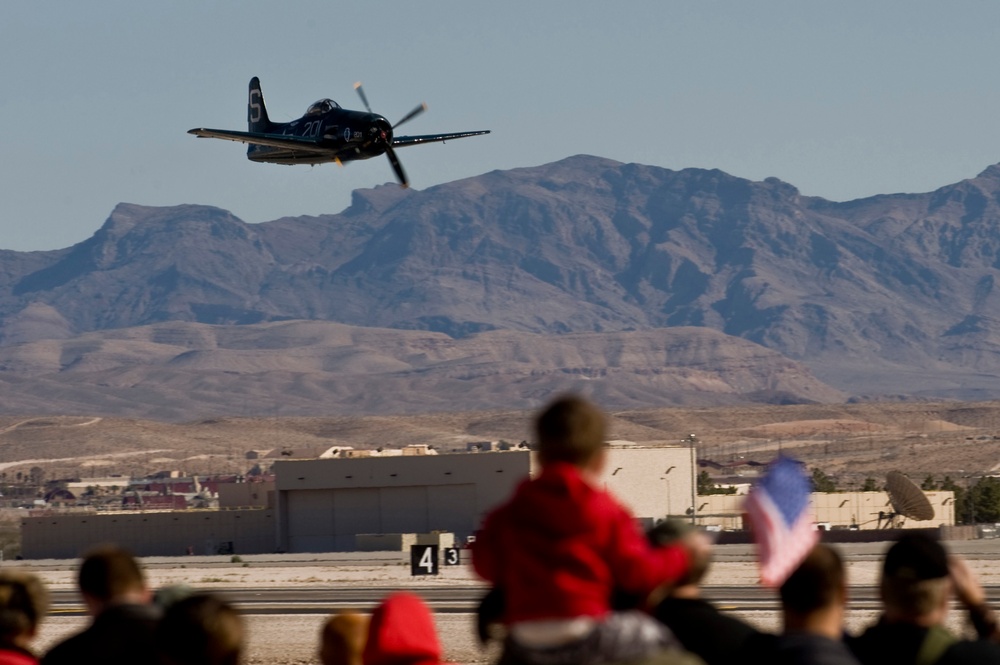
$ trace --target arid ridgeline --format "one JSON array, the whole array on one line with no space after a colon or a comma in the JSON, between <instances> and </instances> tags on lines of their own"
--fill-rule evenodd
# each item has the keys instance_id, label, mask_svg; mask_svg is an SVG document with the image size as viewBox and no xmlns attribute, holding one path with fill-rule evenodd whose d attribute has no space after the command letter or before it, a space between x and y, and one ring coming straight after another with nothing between
<instances>
[{"instance_id":1,"label":"arid ridgeline","mask_svg":"<svg viewBox=\"0 0 1000 665\"><path fill-rule=\"evenodd\" d=\"M442 453L466 448L468 442L501 439L516 443L530 438L530 411L491 411L394 416L307 418L222 418L183 423L80 417L0 418L0 463L9 475L40 465L48 478L117 473L130 475L172 469L203 473L244 472L257 462L246 458L246 451L272 451L272 456L310 456L335 445L369 448L430 444ZM887 403L655 409L613 412L612 438L644 442L678 442L693 432L698 438L698 457L726 464L742 459L768 462L782 449L833 476L841 488L859 487L867 475L878 477L895 468L921 481L927 474L959 478L990 473L1000 460L1000 402L950 403Z\"/></svg>"}]
</instances>

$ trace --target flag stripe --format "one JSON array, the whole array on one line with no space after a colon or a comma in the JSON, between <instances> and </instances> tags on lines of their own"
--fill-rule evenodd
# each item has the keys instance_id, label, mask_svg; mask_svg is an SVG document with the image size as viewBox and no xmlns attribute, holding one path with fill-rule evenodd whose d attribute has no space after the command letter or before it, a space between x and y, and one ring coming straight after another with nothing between
<instances>
[{"instance_id":1,"label":"flag stripe","mask_svg":"<svg viewBox=\"0 0 1000 665\"><path fill-rule=\"evenodd\" d=\"M813 522L809 498L811 484L805 474L801 464L784 456L773 463L764 480L754 486L743 504L751 523L757 545L762 584L773 587L780 586L819 540L819 534Z\"/></svg>"}]
</instances>

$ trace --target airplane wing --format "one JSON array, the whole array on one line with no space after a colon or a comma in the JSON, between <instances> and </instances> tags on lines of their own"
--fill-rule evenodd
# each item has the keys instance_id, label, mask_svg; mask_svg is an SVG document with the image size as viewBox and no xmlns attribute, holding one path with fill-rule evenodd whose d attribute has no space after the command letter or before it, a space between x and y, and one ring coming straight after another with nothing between
<instances>
[{"instance_id":1,"label":"airplane wing","mask_svg":"<svg viewBox=\"0 0 1000 665\"><path fill-rule=\"evenodd\" d=\"M276 134L200 128L188 130L188 133L203 138L215 138L239 142L307 152L314 152L320 154L329 154L330 150L316 144L315 140L306 138Z\"/></svg>"},{"instance_id":2,"label":"airplane wing","mask_svg":"<svg viewBox=\"0 0 1000 665\"><path fill-rule=\"evenodd\" d=\"M410 136L402 136L393 138L392 145L394 148L433 142L442 142L450 140L479 135L489 134L491 130L485 130L481 131L475 131L430 135Z\"/></svg>"}]
</instances>

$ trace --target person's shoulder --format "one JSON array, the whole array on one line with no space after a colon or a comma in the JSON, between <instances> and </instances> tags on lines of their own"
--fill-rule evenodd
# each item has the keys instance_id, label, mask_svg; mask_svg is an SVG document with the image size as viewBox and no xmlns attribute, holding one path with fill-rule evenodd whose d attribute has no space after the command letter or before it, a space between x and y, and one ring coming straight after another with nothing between
<instances>
[{"instance_id":1,"label":"person's shoulder","mask_svg":"<svg viewBox=\"0 0 1000 665\"><path fill-rule=\"evenodd\" d=\"M690 652L679 649L666 649L640 660L629 661L628 665L705 665L705 661L695 654ZM611 665L617 665L613 663Z\"/></svg>"},{"instance_id":2,"label":"person's shoulder","mask_svg":"<svg viewBox=\"0 0 1000 665\"><path fill-rule=\"evenodd\" d=\"M616 512L625 510L610 493L590 481L579 467L563 462L556 462L544 465L539 475L520 484L515 491L509 503L513 512L517 513L526 510L533 514L543 511L557 511L561 514L568 512L599 516L611 512Z\"/></svg>"},{"instance_id":3,"label":"person's shoulder","mask_svg":"<svg viewBox=\"0 0 1000 665\"><path fill-rule=\"evenodd\" d=\"M986 640L959 640L948 648L937 663L937 665L996 664L1000 665L1000 645Z\"/></svg>"},{"instance_id":4,"label":"person's shoulder","mask_svg":"<svg viewBox=\"0 0 1000 665\"><path fill-rule=\"evenodd\" d=\"M0 649L0 665L38 665L38 660L30 653L22 650L8 649Z\"/></svg>"},{"instance_id":5,"label":"person's shoulder","mask_svg":"<svg viewBox=\"0 0 1000 665\"><path fill-rule=\"evenodd\" d=\"M600 516L626 520L634 523L634 518L631 510L611 492L604 488L596 486L581 477L579 483L581 489L578 498L584 501L588 510Z\"/></svg>"},{"instance_id":6,"label":"person's shoulder","mask_svg":"<svg viewBox=\"0 0 1000 665\"><path fill-rule=\"evenodd\" d=\"M689 626L701 626L712 632L723 632L728 639L745 639L758 631L748 624L736 617L721 611L709 601L701 598L679 598L667 597L654 607L652 614L663 623L669 626L676 625Z\"/></svg>"},{"instance_id":7,"label":"person's shoulder","mask_svg":"<svg viewBox=\"0 0 1000 665\"><path fill-rule=\"evenodd\" d=\"M75 665L84 660L89 642L89 634L87 629L73 635L57 643L48 650L40 660L41 665Z\"/></svg>"},{"instance_id":8,"label":"person's shoulder","mask_svg":"<svg viewBox=\"0 0 1000 665\"><path fill-rule=\"evenodd\" d=\"M891 624L880 622L871 626L859 635L847 638L847 644L862 663L883 663L885 658L892 656L900 662L911 662L915 660L917 652L926 638L928 629L909 624Z\"/></svg>"},{"instance_id":9,"label":"person's shoulder","mask_svg":"<svg viewBox=\"0 0 1000 665\"><path fill-rule=\"evenodd\" d=\"M94 629L98 631L112 626L118 629L128 626L152 628L161 617L161 613L156 606L149 604L121 604L108 609L100 613L93 623Z\"/></svg>"},{"instance_id":10,"label":"person's shoulder","mask_svg":"<svg viewBox=\"0 0 1000 665\"><path fill-rule=\"evenodd\" d=\"M773 635L760 633L756 629L737 618L723 612L706 600L698 598L668 598L662 601L653 609L652 614L672 631L685 648L701 657L708 663L728 663L743 662L748 663L767 662L762 656L770 654L773 650L772 645Z\"/></svg>"},{"instance_id":11,"label":"person's shoulder","mask_svg":"<svg viewBox=\"0 0 1000 665\"><path fill-rule=\"evenodd\" d=\"M844 643L819 635L800 633L778 636L774 643L774 650L772 662L788 665L860 665L858 660Z\"/></svg>"}]
</instances>

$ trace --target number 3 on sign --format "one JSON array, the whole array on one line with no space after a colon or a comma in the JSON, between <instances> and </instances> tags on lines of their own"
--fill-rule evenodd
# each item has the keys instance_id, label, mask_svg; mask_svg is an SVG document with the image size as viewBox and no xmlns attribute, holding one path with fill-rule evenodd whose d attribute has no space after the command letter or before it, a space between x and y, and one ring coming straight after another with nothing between
<instances>
[{"instance_id":1,"label":"number 3 on sign","mask_svg":"<svg viewBox=\"0 0 1000 665\"><path fill-rule=\"evenodd\" d=\"M460 549L453 547L443 548L443 565L449 566L460 565Z\"/></svg>"},{"instance_id":2,"label":"number 3 on sign","mask_svg":"<svg viewBox=\"0 0 1000 665\"><path fill-rule=\"evenodd\" d=\"M413 545L411 548L411 575L415 576L420 575L436 575L439 573L438 568L438 545Z\"/></svg>"}]
</instances>

